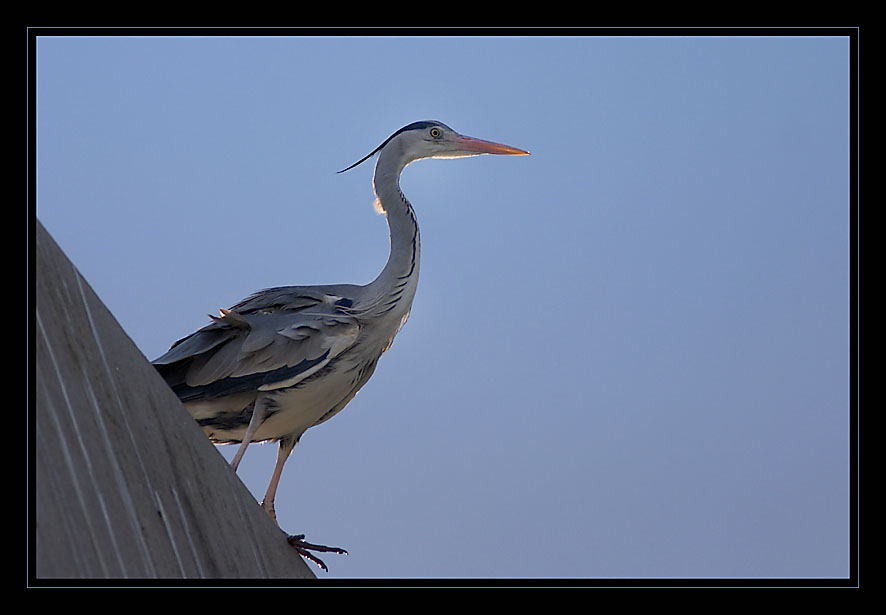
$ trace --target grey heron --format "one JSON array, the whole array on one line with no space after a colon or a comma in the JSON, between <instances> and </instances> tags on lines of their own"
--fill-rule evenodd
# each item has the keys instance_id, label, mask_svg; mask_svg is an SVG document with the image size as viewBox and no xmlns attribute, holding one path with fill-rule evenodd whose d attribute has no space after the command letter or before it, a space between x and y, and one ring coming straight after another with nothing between
<instances>
[{"instance_id":1,"label":"grey heron","mask_svg":"<svg viewBox=\"0 0 886 615\"><path fill-rule=\"evenodd\" d=\"M278 441L277 461L261 505L276 524L275 497L285 462L305 431L331 418L345 407L373 374L379 357L387 351L409 315L418 282L420 251L419 228L414 210L399 188L401 171L412 162L427 158L458 158L484 154L527 155L525 150L461 135L438 121L419 121L400 128L368 155L340 172L350 170L378 153L373 180L377 208L386 215L390 236L390 258L376 279L365 285L284 286L261 290L214 316L209 324L177 342L153 363L213 443L240 443L231 464L235 472L250 442ZM343 552L337 549L308 544L300 534L288 538L299 553L326 568L309 550Z\"/></svg>"}]
</instances>

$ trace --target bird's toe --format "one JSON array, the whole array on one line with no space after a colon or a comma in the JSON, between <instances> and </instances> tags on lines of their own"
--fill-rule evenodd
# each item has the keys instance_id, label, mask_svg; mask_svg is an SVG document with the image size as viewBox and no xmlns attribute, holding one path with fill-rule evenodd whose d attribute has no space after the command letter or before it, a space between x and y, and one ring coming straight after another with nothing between
<instances>
[{"instance_id":1,"label":"bird's toe","mask_svg":"<svg viewBox=\"0 0 886 615\"><path fill-rule=\"evenodd\" d=\"M328 568L324 562L310 551L328 552L345 555L349 554L346 550L336 547L332 547L321 545L317 545L304 541L305 534L299 534L297 535L287 535L287 540L291 546L293 546L300 555L312 561L322 569L328 572Z\"/></svg>"}]
</instances>

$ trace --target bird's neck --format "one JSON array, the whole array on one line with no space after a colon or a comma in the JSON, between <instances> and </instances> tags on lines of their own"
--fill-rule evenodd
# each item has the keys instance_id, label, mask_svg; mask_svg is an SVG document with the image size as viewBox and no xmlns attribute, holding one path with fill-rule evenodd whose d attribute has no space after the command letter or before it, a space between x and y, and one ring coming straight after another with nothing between
<instances>
[{"instance_id":1,"label":"bird's neck","mask_svg":"<svg viewBox=\"0 0 886 615\"><path fill-rule=\"evenodd\" d=\"M401 192L399 184L400 173L405 166L395 152L387 152L383 151L377 162L374 179L374 187L377 199L377 206L382 209L386 217L390 234L390 253L386 266L371 285L376 289L381 309L408 312L414 295L419 273L420 249L420 235L415 213L410 203Z\"/></svg>"}]
</instances>

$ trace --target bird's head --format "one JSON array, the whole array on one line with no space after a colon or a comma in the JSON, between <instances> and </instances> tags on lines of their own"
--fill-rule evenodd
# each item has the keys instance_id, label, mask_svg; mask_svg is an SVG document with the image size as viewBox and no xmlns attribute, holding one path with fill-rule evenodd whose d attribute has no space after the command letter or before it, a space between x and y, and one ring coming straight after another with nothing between
<instances>
[{"instance_id":1,"label":"bird's head","mask_svg":"<svg viewBox=\"0 0 886 615\"><path fill-rule=\"evenodd\" d=\"M514 155L529 155L529 152L514 147L461 135L440 121L418 121L405 126L394 133L379 146L362 159L339 172L339 173L352 169L377 153L393 152L401 168L414 161L427 158L455 158L475 156L485 154Z\"/></svg>"}]
</instances>

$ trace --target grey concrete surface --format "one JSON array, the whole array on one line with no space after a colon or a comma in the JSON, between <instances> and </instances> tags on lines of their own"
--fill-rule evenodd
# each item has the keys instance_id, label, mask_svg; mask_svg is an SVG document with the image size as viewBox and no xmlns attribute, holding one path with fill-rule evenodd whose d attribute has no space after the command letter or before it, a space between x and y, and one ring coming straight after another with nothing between
<instances>
[{"instance_id":1,"label":"grey concrete surface","mask_svg":"<svg viewBox=\"0 0 886 615\"><path fill-rule=\"evenodd\" d=\"M30 439L32 504L29 517L35 543L31 558L35 579L108 579L315 578L312 570L295 552L151 366L40 223L36 221L36 303L34 315L36 365L34 398L29 401L34 438Z\"/></svg>"}]
</instances>

